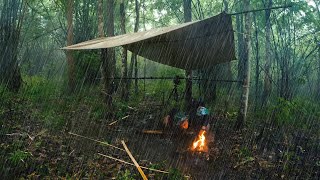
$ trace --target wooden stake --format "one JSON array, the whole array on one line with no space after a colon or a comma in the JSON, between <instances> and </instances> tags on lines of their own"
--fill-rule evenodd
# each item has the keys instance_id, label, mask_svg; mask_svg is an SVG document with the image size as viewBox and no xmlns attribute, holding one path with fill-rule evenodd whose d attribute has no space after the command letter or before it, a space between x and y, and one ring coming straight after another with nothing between
<instances>
[{"instance_id":1,"label":"wooden stake","mask_svg":"<svg viewBox=\"0 0 320 180\"><path fill-rule=\"evenodd\" d=\"M123 146L125 149L125 150L131 159L138 170L143 179L143 180L147 180L147 177L146 176L139 165L136 161L135 159L128 148L123 140L121 141L123 145Z\"/></svg>"}]
</instances>

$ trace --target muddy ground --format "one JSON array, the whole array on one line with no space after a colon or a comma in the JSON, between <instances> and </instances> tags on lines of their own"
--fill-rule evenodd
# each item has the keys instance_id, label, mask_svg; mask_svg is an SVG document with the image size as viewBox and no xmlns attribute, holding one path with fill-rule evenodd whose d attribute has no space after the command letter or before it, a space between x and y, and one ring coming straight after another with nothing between
<instances>
[{"instance_id":1,"label":"muddy ground","mask_svg":"<svg viewBox=\"0 0 320 180\"><path fill-rule=\"evenodd\" d=\"M161 129L160 121L164 115L163 107L153 102L143 102L135 107L130 107L126 114L126 118L110 125L115 120L105 121L89 121L90 108L84 106L76 111L70 113L72 123L70 131L83 136L106 142L118 147L122 148L121 140L123 139L140 165L170 172L170 174L165 174L144 170L149 179L179 179L179 177L189 177L189 179L264 179L268 178L277 179L289 179L298 177L304 177L308 179L317 179L319 172L319 167L310 168L310 173L302 174L298 171L290 171L286 172L281 169L283 163L274 159L274 152L269 151L263 152L259 151L254 140L254 134L245 129L240 133L233 130L234 121L223 114L216 114L212 125L211 132L214 136L214 140L210 147L210 157L208 161L202 154L192 153L187 150L195 135L186 135L182 137L171 131L164 135L143 134L142 130L157 130ZM69 130L52 131L44 128L39 120L32 118L30 111L10 109L2 114L1 149L1 179L41 179L45 178L56 179L66 179L70 178L83 179L141 179L136 168L98 155L100 153L130 162L131 161L126 152L105 146L99 143L69 134Z\"/></svg>"}]
</instances>

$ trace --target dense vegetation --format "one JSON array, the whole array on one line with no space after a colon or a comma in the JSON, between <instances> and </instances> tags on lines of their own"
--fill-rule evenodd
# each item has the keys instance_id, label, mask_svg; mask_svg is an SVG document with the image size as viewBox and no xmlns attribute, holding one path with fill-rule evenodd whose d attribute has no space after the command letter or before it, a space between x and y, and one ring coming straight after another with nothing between
<instances>
[{"instance_id":1,"label":"dense vegetation","mask_svg":"<svg viewBox=\"0 0 320 180\"><path fill-rule=\"evenodd\" d=\"M232 15L237 53L237 60L207 69L192 72L194 77L233 81L235 82L211 81L192 81L192 97L204 99L216 120L212 129L216 136L216 146L219 151L209 164L215 177L236 178L279 178L318 179L320 174L320 3L315 0L223 0L219 1L205 0L80 0L76 1L70 0L0 0L0 163L0 178L10 179L27 178L96 178L139 179L138 172L132 167L120 165L97 155L97 152L111 153L121 159L126 156L109 149L72 136L67 132L73 132L120 146L120 140L125 139L130 143L138 141L140 136L130 139L132 131L143 128L154 128L171 107L187 108L188 103L184 98L186 82L182 81L178 87L179 101L175 102L168 98L173 88L172 80L138 80L137 77L164 77L185 76L185 71L157 63L131 53L121 47L105 50L66 51L59 49L65 46L100 37L124 34L177 24L188 21L188 14L192 16L192 21L204 19L218 14L223 11L230 13L256 9L265 9L260 11ZM195 178L208 177L199 175L193 170L188 171L177 169L168 162L155 158L141 163L156 169L169 169L169 175L148 174L151 179L182 179L184 174L189 174ZM133 79L127 80L111 79L115 77L127 77ZM108 125L118 119L117 128ZM161 148L154 142L154 151ZM132 150L143 158L138 149ZM249 93L247 107L245 92ZM249 85L246 90L246 84L241 84L245 79ZM270 7L287 6L283 8L270 9ZM206 169L201 174L210 174ZM224 170L220 166L229 168Z\"/></svg>"}]
</instances>

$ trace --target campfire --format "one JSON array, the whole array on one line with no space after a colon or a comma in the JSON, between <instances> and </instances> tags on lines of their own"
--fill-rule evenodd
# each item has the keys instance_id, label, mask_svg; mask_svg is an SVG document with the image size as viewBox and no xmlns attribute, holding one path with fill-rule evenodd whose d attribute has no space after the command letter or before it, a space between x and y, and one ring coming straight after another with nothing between
<instances>
[{"instance_id":1,"label":"campfire","mask_svg":"<svg viewBox=\"0 0 320 180\"><path fill-rule=\"evenodd\" d=\"M206 139L206 131L204 130L200 130L200 131L196 139L193 141L191 149L193 151L202 152L206 152L207 154L208 150L208 147Z\"/></svg>"}]
</instances>

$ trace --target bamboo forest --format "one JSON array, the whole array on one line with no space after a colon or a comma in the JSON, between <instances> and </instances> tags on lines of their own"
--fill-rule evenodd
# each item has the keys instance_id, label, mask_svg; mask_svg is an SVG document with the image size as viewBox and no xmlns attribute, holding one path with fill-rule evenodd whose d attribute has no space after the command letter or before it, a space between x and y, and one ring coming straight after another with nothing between
<instances>
[{"instance_id":1,"label":"bamboo forest","mask_svg":"<svg viewBox=\"0 0 320 180\"><path fill-rule=\"evenodd\" d=\"M265 179L320 179L320 1L316 0L0 0L0 179L71 179L162 180Z\"/></svg>"}]
</instances>

